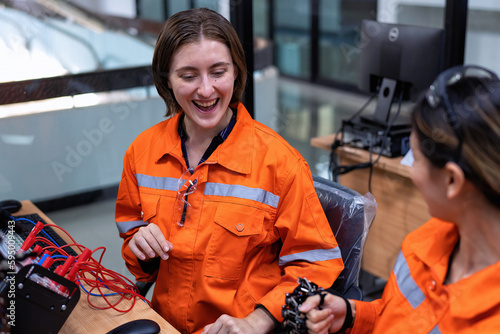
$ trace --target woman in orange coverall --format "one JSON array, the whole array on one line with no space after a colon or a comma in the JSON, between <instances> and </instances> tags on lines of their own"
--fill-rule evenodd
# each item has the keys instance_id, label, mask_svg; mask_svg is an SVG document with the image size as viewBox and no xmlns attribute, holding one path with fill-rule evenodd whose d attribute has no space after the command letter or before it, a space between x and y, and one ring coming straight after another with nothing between
<instances>
[{"instance_id":1,"label":"woman in orange coverall","mask_svg":"<svg viewBox=\"0 0 500 334\"><path fill-rule=\"evenodd\" d=\"M315 308L320 302L320 296L310 297L301 307L301 311L307 313L309 333L329 333L352 327L351 333L500 333L500 86L500 82L494 73L479 67L464 67L458 66L443 72L417 104L412 113L412 131L410 142L414 157L412 169L412 180L423 196L433 218L405 238L393 271L380 299L372 302L348 301L333 295L326 295L321 310ZM349 314L349 304L354 321Z\"/></svg>"},{"instance_id":2,"label":"woman in orange coverall","mask_svg":"<svg viewBox=\"0 0 500 334\"><path fill-rule=\"evenodd\" d=\"M126 152L116 208L116 224L124 241L122 252L128 268L139 281L156 281L152 301L154 309L182 333L269 333L282 321L281 310L286 294L297 286L297 277L305 276L329 287L343 268L340 252L316 194L308 165L298 152L273 131L252 119L240 101L244 88L247 73L243 51L237 36L230 23L220 15L208 9L195 9L175 14L168 19L157 41L152 66L156 88L167 105L167 119L140 134Z\"/></svg>"}]
</instances>

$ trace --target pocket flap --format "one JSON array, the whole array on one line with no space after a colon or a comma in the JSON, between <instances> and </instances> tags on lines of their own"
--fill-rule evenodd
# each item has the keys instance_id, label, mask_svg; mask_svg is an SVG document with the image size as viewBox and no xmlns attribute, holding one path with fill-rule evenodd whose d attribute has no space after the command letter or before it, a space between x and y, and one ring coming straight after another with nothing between
<instances>
[{"instance_id":1,"label":"pocket flap","mask_svg":"<svg viewBox=\"0 0 500 334\"><path fill-rule=\"evenodd\" d=\"M217 209L215 217L215 223L216 223L237 236L246 236L259 234L263 231L264 211L253 207L237 204L221 203Z\"/></svg>"},{"instance_id":2,"label":"pocket flap","mask_svg":"<svg viewBox=\"0 0 500 334\"><path fill-rule=\"evenodd\" d=\"M148 222L151 218L155 217L157 213L158 204L160 197L161 196L149 194L140 193L141 198L141 202L143 217L142 217L144 222Z\"/></svg>"}]
</instances>

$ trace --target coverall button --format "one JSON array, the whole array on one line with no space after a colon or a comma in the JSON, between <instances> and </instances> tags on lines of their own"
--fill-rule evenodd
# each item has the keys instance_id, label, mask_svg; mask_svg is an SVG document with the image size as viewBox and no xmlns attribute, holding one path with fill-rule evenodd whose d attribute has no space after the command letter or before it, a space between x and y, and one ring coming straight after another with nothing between
<instances>
[{"instance_id":1,"label":"coverall button","mask_svg":"<svg viewBox=\"0 0 500 334\"><path fill-rule=\"evenodd\" d=\"M238 223L236 227L237 231L242 232L244 229L244 225L242 223Z\"/></svg>"},{"instance_id":2,"label":"coverall button","mask_svg":"<svg viewBox=\"0 0 500 334\"><path fill-rule=\"evenodd\" d=\"M435 280L431 280L428 285L428 289L431 291L434 291L436 288L436 282Z\"/></svg>"}]
</instances>

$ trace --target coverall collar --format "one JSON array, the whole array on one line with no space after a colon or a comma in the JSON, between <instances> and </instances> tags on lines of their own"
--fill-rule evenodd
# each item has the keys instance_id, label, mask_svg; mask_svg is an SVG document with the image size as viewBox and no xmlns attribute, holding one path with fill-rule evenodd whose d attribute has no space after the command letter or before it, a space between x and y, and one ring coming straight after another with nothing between
<instances>
[{"instance_id":1,"label":"coverall collar","mask_svg":"<svg viewBox=\"0 0 500 334\"><path fill-rule=\"evenodd\" d=\"M455 283L443 286L449 295L450 301L450 312L454 317L466 319L471 319L481 314L492 310L496 305L500 304L499 298L480 298L480 302L474 302L479 294L495 296L500 296L500 284L492 284L492 280L495 279L500 271L500 262L499 262ZM409 250L430 268L436 276L438 282L443 282L447 273L449 260L452 252L459 238L458 230L455 224L432 218L438 222L438 228L433 235L429 235L417 242L413 242ZM479 289L472 289L467 286L479 287Z\"/></svg>"},{"instance_id":2,"label":"coverall collar","mask_svg":"<svg viewBox=\"0 0 500 334\"><path fill-rule=\"evenodd\" d=\"M203 164L219 164L237 173L248 174L251 172L252 164L252 152L254 144L252 140L255 130L253 121L243 104L239 103L237 109L236 123L229 136L213 153ZM163 158L166 154L170 154L184 163L182 150L181 139L178 132L178 128L181 114L173 115L171 120L167 122L162 135L165 139L155 154L155 163L162 163Z\"/></svg>"},{"instance_id":3,"label":"coverall collar","mask_svg":"<svg viewBox=\"0 0 500 334\"><path fill-rule=\"evenodd\" d=\"M498 274L500 271L500 262L497 262L496 264L489 266L467 278L463 279L456 283L449 286L450 298L455 298L450 305L450 313L455 317L459 318L470 319L486 313L498 308L500 302L497 296L500 296L500 284L498 284ZM492 296L489 298L480 298L478 303L477 295L488 296ZM477 287L475 290L467 287L472 286Z\"/></svg>"}]
</instances>

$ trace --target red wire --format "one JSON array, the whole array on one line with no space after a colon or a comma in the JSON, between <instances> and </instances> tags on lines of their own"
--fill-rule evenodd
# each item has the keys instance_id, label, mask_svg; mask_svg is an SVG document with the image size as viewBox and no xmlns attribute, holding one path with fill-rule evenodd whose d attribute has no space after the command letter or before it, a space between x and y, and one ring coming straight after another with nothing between
<instances>
[{"instance_id":1,"label":"red wire","mask_svg":"<svg viewBox=\"0 0 500 334\"><path fill-rule=\"evenodd\" d=\"M42 242L47 245L51 247L58 247L55 244L48 239L44 237L37 236L35 239L35 243L37 241Z\"/></svg>"},{"instance_id":2,"label":"red wire","mask_svg":"<svg viewBox=\"0 0 500 334\"><path fill-rule=\"evenodd\" d=\"M111 308L121 313L125 313L131 310L135 305L137 299L142 299L151 306L151 302L139 294L138 290L134 283L124 276L106 268L101 264L106 248L104 247L99 247L92 251L92 255L101 250L102 252L97 260L92 256L84 263L80 264L78 271L79 280L84 282L88 288L87 299L90 306L97 309L107 309ZM52 253L56 251L64 255L69 255L63 248L70 247L75 247L82 251L87 247L77 243L65 229L55 224L45 224L50 227L60 229L73 243L58 247L45 238L41 237L35 238L49 245L42 250L53 249ZM108 306L99 306L90 300L93 297L103 299ZM128 308L123 309L119 309L118 306L123 300L132 301ZM107 294L116 293L116 295L110 296L118 299L113 303ZM92 294L99 294L101 296L95 296ZM75 258L79 259L80 255ZM98 293L93 292L98 290Z\"/></svg>"},{"instance_id":3,"label":"red wire","mask_svg":"<svg viewBox=\"0 0 500 334\"><path fill-rule=\"evenodd\" d=\"M103 250L97 261L93 256L87 262L83 263L79 269L78 276L89 288L87 298L88 304L97 309L107 309L111 308L121 313L125 313L131 310L135 305L137 299L139 298L147 302L151 306L149 301L139 294L135 284L126 277L120 274L106 268L101 263L106 249L104 246L94 249L93 254L100 250ZM92 302L92 297L96 297L91 294L99 294L108 306L99 306ZM122 309L116 307L124 300L132 301L128 308ZM116 293L113 297L118 299L112 302L107 294Z\"/></svg>"}]
</instances>

